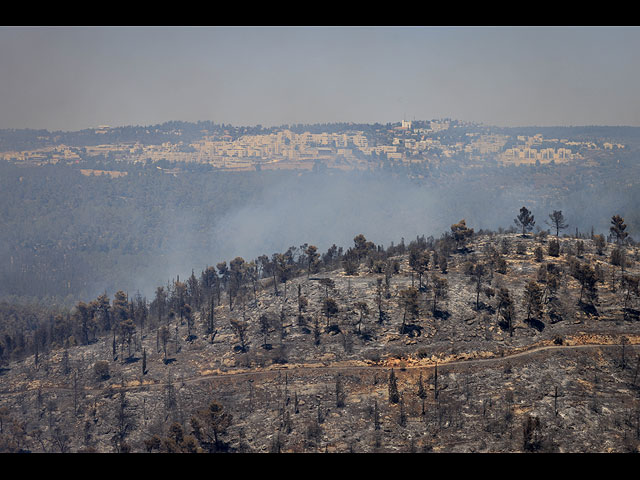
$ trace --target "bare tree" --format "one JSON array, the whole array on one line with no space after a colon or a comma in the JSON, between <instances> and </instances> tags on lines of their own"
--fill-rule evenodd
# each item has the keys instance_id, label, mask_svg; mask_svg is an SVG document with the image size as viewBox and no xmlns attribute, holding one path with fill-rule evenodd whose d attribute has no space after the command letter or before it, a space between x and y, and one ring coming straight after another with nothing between
<instances>
[{"instance_id":1,"label":"bare tree","mask_svg":"<svg viewBox=\"0 0 640 480\"><path fill-rule=\"evenodd\" d=\"M129 433L136 428L135 414L131 410L131 406L128 399L127 399L125 390L122 390L119 394L115 410L113 427L114 427L115 432L112 438L112 442L117 452L121 452L127 449L125 440Z\"/></svg>"},{"instance_id":2,"label":"bare tree","mask_svg":"<svg viewBox=\"0 0 640 480\"><path fill-rule=\"evenodd\" d=\"M240 343L240 347L242 352L246 352L247 344L247 337L248 323L244 321L236 319L231 319L230 324L235 333L238 337Z\"/></svg>"},{"instance_id":3,"label":"bare tree","mask_svg":"<svg viewBox=\"0 0 640 480\"><path fill-rule=\"evenodd\" d=\"M471 282L474 288L476 295L476 310L479 310L479 297L482 290L484 277L485 278L488 273L483 264L479 263L475 263L470 266L468 273L471 278Z\"/></svg>"},{"instance_id":4,"label":"bare tree","mask_svg":"<svg viewBox=\"0 0 640 480\"><path fill-rule=\"evenodd\" d=\"M170 332L168 327L164 325L160 328L159 333L159 337L160 341L162 344L164 355L164 360L166 363L167 357L167 346L170 336Z\"/></svg>"},{"instance_id":5,"label":"bare tree","mask_svg":"<svg viewBox=\"0 0 640 480\"><path fill-rule=\"evenodd\" d=\"M359 314L357 323L358 329L358 334L361 334L361 325L364 318L368 318L370 314L370 310L367 303L363 301L358 301L354 306L356 310L357 310Z\"/></svg>"},{"instance_id":6,"label":"bare tree","mask_svg":"<svg viewBox=\"0 0 640 480\"><path fill-rule=\"evenodd\" d=\"M556 231L556 237L558 237L560 231L567 228L569 226L565 222L564 215L563 217L562 211L555 211L554 209L553 213L549 214L549 221L545 223L552 226Z\"/></svg>"},{"instance_id":7,"label":"bare tree","mask_svg":"<svg viewBox=\"0 0 640 480\"><path fill-rule=\"evenodd\" d=\"M386 314L383 309L383 292L384 288L383 285L383 280L378 277L376 285L376 303L378 307L378 321L381 325L383 323L386 316Z\"/></svg>"}]
</instances>

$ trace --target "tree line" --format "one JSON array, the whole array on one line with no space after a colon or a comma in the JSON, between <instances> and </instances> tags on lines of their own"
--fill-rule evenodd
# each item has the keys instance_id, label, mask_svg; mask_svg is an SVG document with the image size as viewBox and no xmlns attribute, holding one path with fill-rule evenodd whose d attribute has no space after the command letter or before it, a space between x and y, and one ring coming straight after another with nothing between
<instances>
[{"instance_id":1,"label":"tree line","mask_svg":"<svg viewBox=\"0 0 640 480\"><path fill-rule=\"evenodd\" d=\"M364 268L366 272L379 274L376 297L377 317L382 322L385 318L384 300L389 298L390 278L399 271L398 256L407 254L412 280L411 287L402 290L397 298L402 312L401 333L415 334L417 327L412 323L419 314L418 296L428 294L432 315L442 315L441 302L447 298L449 286L446 276L451 254L457 251L465 258L464 271L475 294L475 308L480 311L484 305L481 299L496 299L495 312L502 326L512 334L514 319L514 302L512 293L505 287L494 289L489 285L495 273L507 273L505 256L513 252L505 238L500 245L490 244L480 256L466 248L473 237L494 234L489 231L474 232L463 219L438 238L419 236L407 245L403 238L398 245L376 245L360 234L355 237L353 245L345 250L334 244L322 254L315 245L307 244L291 247L284 252L260 256L249 261L239 257L207 267L197 275L193 272L184 282L179 277L156 289L152 299L118 290L111 301L105 292L90 302L77 302L73 308L22 306L0 303L0 313L3 318L0 340L0 361L5 362L53 349L94 343L100 335L113 335L113 357L130 358L137 350L144 330L156 329L158 347L167 355L167 346L176 332L170 332L170 325L176 322L187 327L187 339L194 333L196 317L200 319L206 333L213 340L216 334L215 308L223 305L239 316L232 326L245 349L246 306L257 301L257 291L271 287L275 296L287 296L290 280L302 275L307 278L340 268L349 276L355 276ZM549 315L559 314L557 294L561 272L557 264L541 262L544 254L540 245L533 250L536 261L541 263L536 281L528 282L523 295L527 321L538 327L542 305L548 305ZM631 259L623 247L633 242L626 231L627 227L622 216L614 215L611 220L610 237L615 242L610 252L609 263L619 269L619 277L612 278L620 293L625 312L630 312L631 299L638 295L638 279L624 270ZM603 282L607 273L599 265L580 260L584 252L584 242L578 238L575 250L569 250L567 273L580 283L579 303L594 306L597 299L597 284ZM550 223L556 227L556 236L547 243L547 256L556 257L561 253L557 234L567 226L561 211L555 211L549 215ZM329 329L340 308L328 293L331 279L320 278L326 289L322 308ZM523 235L534 223L534 215L524 206L515 220L522 226ZM357 327L360 332L362 321L372 313L365 301L355 306L358 316ZM603 235L591 234L598 255L604 255L608 244ZM305 299L298 290L297 300L300 314L305 310ZM549 232L542 230L535 235L543 238Z\"/></svg>"}]
</instances>

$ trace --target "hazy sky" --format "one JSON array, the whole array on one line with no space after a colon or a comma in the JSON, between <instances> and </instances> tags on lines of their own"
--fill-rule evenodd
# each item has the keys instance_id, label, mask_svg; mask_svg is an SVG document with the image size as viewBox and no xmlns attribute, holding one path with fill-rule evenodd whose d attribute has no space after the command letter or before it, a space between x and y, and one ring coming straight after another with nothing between
<instances>
[{"instance_id":1,"label":"hazy sky","mask_svg":"<svg viewBox=\"0 0 640 480\"><path fill-rule=\"evenodd\" d=\"M42 128L52 130L75 130L102 125L150 125L172 120L206 120L237 125L273 125L346 121L371 123L446 117L502 126L545 125L640 125L640 28L627 27L231 27L0 27L0 128Z\"/></svg>"}]
</instances>

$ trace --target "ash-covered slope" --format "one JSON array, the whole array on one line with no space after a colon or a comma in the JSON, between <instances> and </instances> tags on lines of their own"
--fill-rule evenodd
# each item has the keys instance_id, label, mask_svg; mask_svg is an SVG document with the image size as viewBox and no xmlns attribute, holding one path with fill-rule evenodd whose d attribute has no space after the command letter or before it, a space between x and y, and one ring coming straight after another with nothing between
<instances>
[{"instance_id":1,"label":"ash-covered slope","mask_svg":"<svg viewBox=\"0 0 640 480\"><path fill-rule=\"evenodd\" d=\"M339 451L637 451L638 340L638 247L607 244L602 249L592 238L559 238L541 234L527 236L481 232L456 243L454 236L422 240L386 252L360 239L333 269L295 268L287 275L233 283L232 275L220 290L203 288L198 303L193 284L183 292L179 280L169 290L166 313L152 308L144 324L139 324L133 307L128 330L121 325L99 334L85 345L68 342L2 366L2 429L0 446L3 451ZM115 297L110 312L129 311L120 305ZM183 293L193 304L173 303Z\"/></svg>"}]
</instances>

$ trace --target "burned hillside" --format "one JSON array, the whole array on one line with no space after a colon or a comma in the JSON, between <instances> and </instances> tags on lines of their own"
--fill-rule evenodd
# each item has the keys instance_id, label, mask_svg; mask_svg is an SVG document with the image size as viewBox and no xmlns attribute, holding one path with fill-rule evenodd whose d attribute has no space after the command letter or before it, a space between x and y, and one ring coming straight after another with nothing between
<instances>
[{"instance_id":1,"label":"burned hillside","mask_svg":"<svg viewBox=\"0 0 640 480\"><path fill-rule=\"evenodd\" d=\"M545 231L474 231L462 220L438 239L421 237L384 248L359 235L345 252L335 245L322 255L312 244L248 261L238 257L159 288L151 301L119 291L112 300L104 295L65 312L52 312L20 337L19 312L14 312L15 328L7 327L2 339L0 449L4 451L193 452L364 452L637 451L640 440L638 373L640 251L631 241L592 234L554 236Z\"/></svg>"}]
</instances>

